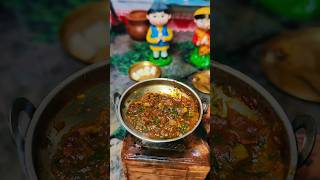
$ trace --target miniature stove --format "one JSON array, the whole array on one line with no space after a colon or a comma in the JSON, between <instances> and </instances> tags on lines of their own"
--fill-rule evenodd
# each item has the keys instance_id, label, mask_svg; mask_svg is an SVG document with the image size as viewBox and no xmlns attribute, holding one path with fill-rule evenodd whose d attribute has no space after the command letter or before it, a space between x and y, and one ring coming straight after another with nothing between
<instances>
[{"instance_id":1,"label":"miniature stove","mask_svg":"<svg viewBox=\"0 0 320 180\"><path fill-rule=\"evenodd\" d=\"M124 139L121 155L125 175L128 180L134 180L138 179L143 180L172 180L170 179L179 180L198 180L205 179L210 170L210 152L208 144L201 138L194 134L192 134L181 140L168 143L152 143L143 141L129 134Z\"/></svg>"}]
</instances>

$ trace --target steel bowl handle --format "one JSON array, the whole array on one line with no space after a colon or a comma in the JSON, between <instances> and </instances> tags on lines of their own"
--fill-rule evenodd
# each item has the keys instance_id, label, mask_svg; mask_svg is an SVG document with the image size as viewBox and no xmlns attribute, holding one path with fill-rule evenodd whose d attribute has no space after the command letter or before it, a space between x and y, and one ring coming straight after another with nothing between
<instances>
[{"instance_id":1,"label":"steel bowl handle","mask_svg":"<svg viewBox=\"0 0 320 180\"><path fill-rule=\"evenodd\" d=\"M296 133L298 130L303 129L305 130L305 142L300 152L298 152L298 167L300 167L306 163L312 152L313 148L314 147L317 134L317 129L316 122L311 116L307 115L299 115L294 119L292 124L294 132Z\"/></svg>"},{"instance_id":2,"label":"steel bowl handle","mask_svg":"<svg viewBox=\"0 0 320 180\"><path fill-rule=\"evenodd\" d=\"M29 118L25 124L26 127L23 128L28 129L29 126L33 117L34 113L36 109L35 107L28 99L24 98L17 98L13 103L10 114L9 122L9 126L11 133L16 145L18 150L18 154L20 162L22 165L22 169L25 176L28 177L28 174L26 168L25 155L24 157L25 147L25 134L22 134L21 130L22 126L22 118L21 120L20 115L23 111L24 112L28 115L28 119Z\"/></svg>"},{"instance_id":3,"label":"steel bowl handle","mask_svg":"<svg viewBox=\"0 0 320 180\"><path fill-rule=\"evenodd\" d=\"M115 112L117 112L118 106L119 100L120 102L121 94L117 92L115 92L113 96L113 100L114 108Z\"/></svg>"},{"instance_id":4,"label":"steel bowl handle","mask_svg":"<svg viewBox=\"0 0 320 180\"><path fill-rule=\"evenodd\" d=\"M122 126L120 124L120 128L119 126L110 136L110 139L112 139L116 138L121 140L125 137L126 133L126 129ZM116 114L116 119L117 117L118 121L120 121L118 115L118 107L121 96L121 94L117 92L115 92L113 96L114 110Z\"/></svg>"},{"instance_id":5,"label":"steel bowl handle","mask_svg":"<svg viewBox=\"0 0 320 180\"><path fill-rule=\"evenodd\" d=\"M33 117L34 113L36 109L35 107L28 99L24 98L17 98L13 103L10 115L9 124L11 133L14 139L17 146L22 150L24 150L23 147L24 149L25 134L22 134L21 130L20 130L22 127L21 123L21 118L19 118L20 114L23 112L25 112L28 116L29 118L27 123L26 121L26 127L24 128L28 128Z\"/></svg>"},{"instance_id":6,"label":"steel bowl handle","mask_svg":"<svg viewBox=\"0 0 320 180\"><path fill-rule=\"evenodd\" d=\"M206 114L208 110L210 104L209 103L208 99L206 98L201 98L202 106L203 110L203 114Z\"/></svg>"},{"instance_id":7,"label":"steel bowl handle","mask_svg":"<svg viewBox=\"0 0 320 180\"><path fill-rule=\"evenodd\" d=\"M198 129L198 133L200 133L200 136L203 137L207 137L210 133L210 118L207 118L207 115L209 108L210 105L208 99L206 98L201 98L202 107L203 111L203 114L201 124L202 124Z\"/></svg>"}]
</instances>

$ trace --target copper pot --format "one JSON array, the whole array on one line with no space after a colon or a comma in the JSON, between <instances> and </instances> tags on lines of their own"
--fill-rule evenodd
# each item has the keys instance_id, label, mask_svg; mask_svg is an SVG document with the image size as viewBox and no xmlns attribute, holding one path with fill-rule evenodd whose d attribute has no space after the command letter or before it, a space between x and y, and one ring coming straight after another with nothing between
<instances>
[{"instance_id":1,"label":"copper pot","mask_svg":"<svg viewBox=\"0 0 320 180\"><path fill-rule=\"evenodd\" d=\"M127 27L127 31L131 38L138 41L145 41L147 33L149 26L149 25L146 15L147 17L147 11L141 10L136 10L131 12L130 12L126 18L127 18L128 22Z\"/></svg>"}]
</instances>

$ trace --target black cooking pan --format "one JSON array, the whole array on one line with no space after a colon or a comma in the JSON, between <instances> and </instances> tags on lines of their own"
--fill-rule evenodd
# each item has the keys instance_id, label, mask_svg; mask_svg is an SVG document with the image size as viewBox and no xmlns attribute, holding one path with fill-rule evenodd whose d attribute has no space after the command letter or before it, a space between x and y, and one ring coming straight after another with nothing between
<instances>
[{"instance_id":1,"label":"black cooking pan","mask_svg":"<svg viewBox=\"0 0 320 180\"><path fill-rule=\"evenodd\" d=\"M70 76L49 93L37 108L26 98L19 98L14 101L11 112L10 123L11 132L18 148L19 156L23 166L23 169L27 179L54 179L50 169L51 159L56 150L61 137L73 127L81 123L93 121L97 119L98 113L102 108L108 109L109 101L109 74L107 70L108 66L106 62L92 65ZM23 112L29 116L28 122L23 122L19 115ZM28 129L24 135L21 129ZM57 128L57 123L65 125ZM107 137L105 143L110 144ZM81 101L74 100L81 97ZM110 120L106 117L106 121ZM76 111L79 113L74 113Z\"/></svg>"}]
</instances>

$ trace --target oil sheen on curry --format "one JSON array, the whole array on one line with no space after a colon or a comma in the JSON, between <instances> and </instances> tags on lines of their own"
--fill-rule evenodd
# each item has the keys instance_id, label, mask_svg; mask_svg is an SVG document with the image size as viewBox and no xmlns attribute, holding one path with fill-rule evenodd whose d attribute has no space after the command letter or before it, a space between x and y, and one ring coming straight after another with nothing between
<instances>
[{"instance_id":1,"label":"oil sheen on curry","mask_svg":"<svg viewBox=\"0 0 320 180\"><path fill-rule=\"evenodd\" d=\"M105 90L107 87L103 84L92 88L82 94L79 94L59 112L54 122L70 123L74 121L75 125L72 124L70 129L63 134L51 159L51 170L55 180L80 180L84 179L89 180L109 180L109 144L107 140L109 135L109 123L108 119L109 115L109 111L106 99L107 95ZM55 127L59 133L61 128L65 129L59 126Z\"/></svg>"},{"instance_id":2,"label":"oil sheen on curry","mask_svg":"<svg viewBox=\"0 0 320 180\"><path fill-rule=\"evenodd\" d=\"M144 134L148 137L152 139L168 139L175 138L181 136L185 134L194 128L197 123L199 116L199 108L196 100L189 97L181 96L176 96L168 94L160 93L150 93L145 94L138 99L130 103L127 111L126 116L128 121L134 129Z\"/></svg>"},{"instance_id":3,"label":"oil sheen on curry","mask_svg":"<svg viewBox=\"0 0 320 180\"><path fill-rule=\"evenodd\" d=\"M275 179L280 180L285 179L288 172L288 147L287 142L284 136L285 132L284 128L281 123L269 112L267 116L260 114L257 110L257 100L246 97L239 96L230 88L219 88L213 88L212 100L214 121L210 143L212 155L212 171L211 175L212 179L236 179L240 180L263 179Z\"/></svg>"},{"instance_id":4,"label":"oil sheen on curry","mask_svg":"<svg viewBox=\"0 0 320 180\"><path fill-rule=\"evenodd\" d=\"M75 127L66 134L64 135L62 139L55 155L52 161L52 171L56 178L57 179L64 179L68 180L75 179L86 179L90 180L99 179L108 179L109 173L109 161L107 149L106 138L108 138L108 127L107 122L105 119L108 114L106 109L105 111L101 112L98 122L80 124L80 125Z\"/></svg>"}]
</instances>

